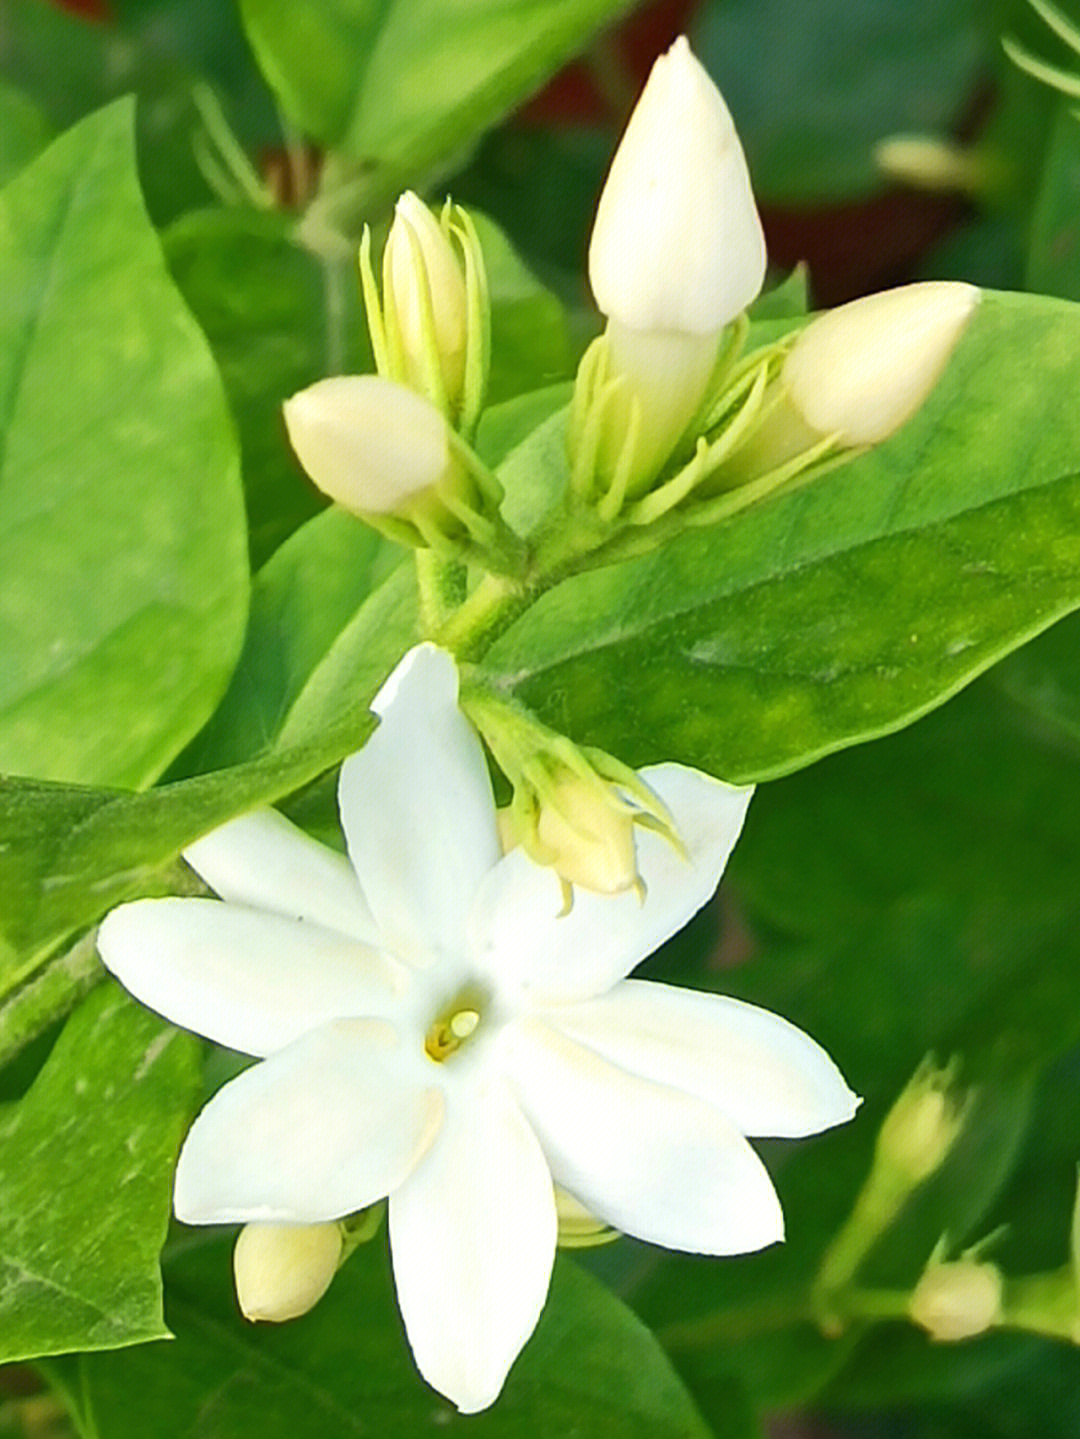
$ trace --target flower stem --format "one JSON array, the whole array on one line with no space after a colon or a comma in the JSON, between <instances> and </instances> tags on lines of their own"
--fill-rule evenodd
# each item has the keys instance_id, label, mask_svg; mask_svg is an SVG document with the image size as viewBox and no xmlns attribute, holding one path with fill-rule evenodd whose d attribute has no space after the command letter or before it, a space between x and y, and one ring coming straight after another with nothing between
<instances>
[{"instance_id":1,"label":"flower stem","mask_svg":"<svg viewBox=\"0 0 1080 1439\"><path fill-rule=\"evenodd\" d=\"M435 634L460 606L465 596L466 573L463 566L428 549L415 550L415 559L422 629L425 634Z\"/></svg>"}]
</instances>

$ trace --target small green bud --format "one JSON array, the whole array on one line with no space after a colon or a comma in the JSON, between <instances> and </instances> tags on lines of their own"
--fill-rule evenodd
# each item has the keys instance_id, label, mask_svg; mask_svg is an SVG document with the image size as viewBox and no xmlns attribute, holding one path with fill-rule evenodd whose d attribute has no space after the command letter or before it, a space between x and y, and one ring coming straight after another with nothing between
<instances>
[{"instance_id":1,"label":"small green bud","mask_svg":"<svg viewBox=\"0 0 1080 1439\"><path fill-rule=\"evenodd\" d=\"M541 857L568 883L599 894L617 894L639 885L633 828L635 809L620 798L613 787L596 778L587 779L566 769L552 777L549 790L541 802L535 821L534 857Z\"/></svg>"},{"instance_id":2,"label":"small green bud","mask_svg":"<svg viewBox=\"0 0 1080 1439\"><path fill-rule=\"evenodd\" d=\"M957 1089L955 1063L939 1070L929 1057L920 1066L887 1115L877 1138L875 1164L894 1172L911 1187L921 1184L939 1169L956 1141L968 1117L972 1094Z\"/></svg>"},{"instance_id":3,"label":"small green bud","mask_svg":"<svg viewBox=\"0 0 1080 1439\"><path fill-rule=\"evenodd\" d=\"M910 1318L934 1339L943 1342L957 1342L982 1334L1000 1320L1002 1315L1003 1279L999 1269L991 1263L962 1258L951 1262L932 1262L923 1274L912 1293L909 1305Z\"/></svg>"}]
</instances>

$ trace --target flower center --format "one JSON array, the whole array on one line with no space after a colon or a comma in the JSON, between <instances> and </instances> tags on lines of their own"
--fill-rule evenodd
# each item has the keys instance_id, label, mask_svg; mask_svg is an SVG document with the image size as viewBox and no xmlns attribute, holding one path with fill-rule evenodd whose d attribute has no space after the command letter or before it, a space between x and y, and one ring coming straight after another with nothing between
<instances>
[{"instance_id":1,"label":"flower center","mask_svg":"<svg viewBox=\"0 0 1080 1439\"><path fill-rule=\"evenodd\" d=\"M425 1051L433 1061L442 1062L459 1049L475 1032L480 1022L480 1015L477 1009L469 1007L458 1007L454 1005L448 1015L437 1018L427 1032L424 1045Z\"/></svg>"}]
</instances>

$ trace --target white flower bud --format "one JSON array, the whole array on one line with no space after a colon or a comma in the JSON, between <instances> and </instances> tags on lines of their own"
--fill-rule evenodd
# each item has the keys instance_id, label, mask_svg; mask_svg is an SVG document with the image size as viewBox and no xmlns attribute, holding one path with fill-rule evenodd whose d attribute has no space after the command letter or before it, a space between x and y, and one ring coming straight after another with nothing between
<instances>
[{"instance_id":1,"label":"white flower bud","mask_svg":"<svg viewBox=\"0 0 1080 1439\"><path fill-rule=\"evenodd\" d=\"M639 884L633 828L634 814L602 780L591 783L568 771L555 780L550 795L542 802L536 824L536 836L548 862L566 882L600 894L618 894Z\"/></svg>"},{"instance_id":2,"label":"white flower bud","mask_svg":"<svg viewBox=\"0 0 1080 1439\"><path fill-rule=\"evenodd\" d=\"M962 1259L958 1261L932 1264L924 1273L913 1291L909 1304L909 1316L935 1340L947 1342L961 1341L982 1334L1001 1318L1003 1283L999 1269L991 1264Z\"/></svg>"},{"instance_id":3,"label":"white flower bud","mask_svg":"<svg viewBox=\"0 0 1080 1439\"><path fill-rule=\"evenodd\" d=\"M765 275L765 245L744 156L730 113L712 80L694 56L683 36L655 63L615 155L599 203L589 251L589 278L601 312L633 329L715 335L756 297Z\"/></svg>"},{"instance_id":4,"label":"white flower bud","mask_svg":"<svg viewBox=\"0 0 1080 1439\"><path fill-rule=\"evenodd\" d=\"M981 297L978 288L961 282L921 282L861 298L819 316L800 333L781 371L794 410L813 430L823 435L837 433L842 444L856 446L877 444L892 434L920 407L936 383Z\"/></svg>"},{"instance_id":5,"label":"white flower bud","mask_svg":"<svg viewBox=\"0 0 1080 1439\"><path fill-rule=\"evenodd\" d=\"M424 397L389 380L374 376L339 376L321 380L285 401L283 409L290 442L303 467L319 489L353 513L386 514L395 512L415 496L440 484L454 472L448 425L441 413Z\"/></svg>"},{"instance_id":6,"label":"white flower bud","mask_svg":"<svg viewBox=\"0 0 1080 1439\"><path fill-rule=\"evenodd\" d=\"M466 287L463 267L447 235L428 208L413 192L405 192L398 199L384 254L384 287L388 302L392 299L409 386L422 392L426 389L428 348L434 346L448 402L455 409L460 400L464 380L467 333Z\"/></svg>"},{"instance_id":7,"label":"white flower bud","mask_svg":"<svg viewBox=\"0 0 1080 1439\"><path fill-rule=\"evenodd\" d=\"M239 1305L246 1318L252 1321L282 1322L301 1316L313 1308L329 1287L341 1258L342 1238L338 1223L328 1222L308 1225L247 1224L241 1231L234 1250L234 1275Z\"/></svg>"}]
</instances>

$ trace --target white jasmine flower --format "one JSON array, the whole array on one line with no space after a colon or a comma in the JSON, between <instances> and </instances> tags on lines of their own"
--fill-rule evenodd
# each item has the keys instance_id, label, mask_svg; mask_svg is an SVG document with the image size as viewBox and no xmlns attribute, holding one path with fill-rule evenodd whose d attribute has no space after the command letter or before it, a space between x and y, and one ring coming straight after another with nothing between
<instances>
[{"instance_id":1,"label":"white jasmine flower","mask_svg":"<svg viewBox=\"0 0 1080 1439\"><path fill-rule=\"evenodd\" d=\"M407 655L374 702L382 723L366 747L343 764L338 798L349 859L318 845L271 811L240 817L191 846L186 857L222 898L143 900L114 910L100 929L101 957L134 995L173 1021L224 1045L265 1058L221 1089L197 1118L180 1153L174 1210L185 1223L321 1224L389 1197L389 1231L398 1300L416 1362L429 1383L468 1413L492 1404L543 1308L557 1242L556 1183L598 1220L653 1243L713 1255L757 1250L782 1238L782 1215L771 1180L744 1135L802 1136L850 1119L857 1103L826 1053L786 1021L740 1001L626 977L711 896L738 834L751 793L672 764L642 771L676 819L689 859L648 831L635 839L647 896L579 894L565 917L559 877L517 849L503 857L488 773L479 740L457 706L457 673L450 655L424 644Z\"/></svg>"}]
</instances>

